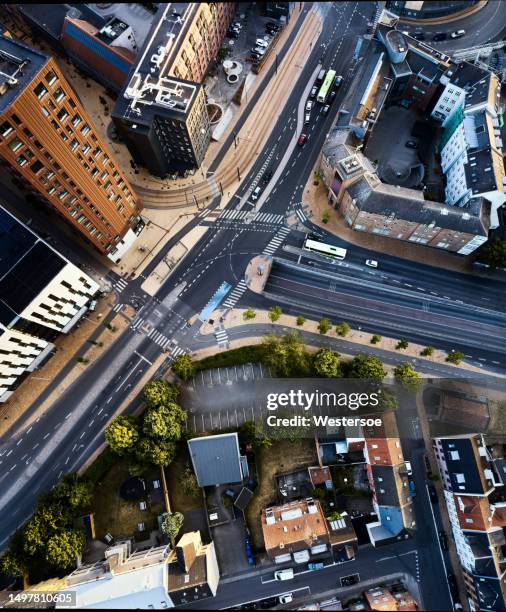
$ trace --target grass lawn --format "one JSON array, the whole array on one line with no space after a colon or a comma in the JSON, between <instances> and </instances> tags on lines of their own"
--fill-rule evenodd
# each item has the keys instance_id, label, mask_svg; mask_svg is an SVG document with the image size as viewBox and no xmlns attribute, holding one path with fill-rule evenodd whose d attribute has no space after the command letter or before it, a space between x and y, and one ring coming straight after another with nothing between
<instances>
[{"instance_id":1,"label":"grass lawn","mask_svg":"<svg viewBox=\"0 0 506 612\"><path fill-rule=\"evenodd\" d=\"M146 510L141 511L139 507L139 501L132 502L123 500L119 495L120 486L130 477L126 464L118 457L117 461L101 479L99 484L95 485L94 497L92 503L97 538L102 540L107 532L111 533L116 539L135 535L137 540L142 540L148 537L151 530L157 529L157 517L163 510L163 503L149 504ZM139 522L145 522L145 532L138 532L137 528Z\"/></svg>"},{"instance_id":2,"label":"grass lawn","mask_svg":"<svg viewBox=\"0 0 506 612\"><path fill-rule=\"evenodd\" d=\"M277 491L275 485L274 474L291 471L306 466L313 466L318 464L314 439L304 439L294 442L283 440L273 443L271 447L260 449L256 454L256 458L258 478L258 486L253 497L246 510L247 523L251 533L252 544L259 550L264 547L261 525L261 510L273 503L277 503Z\"/></svg>"},{"instance_id":3,"label":"grass lawn","mask_svg":"<svg viewBox=\"0 0 506 612\"><path fill-rule=\"evenodd\" d=\"M179 477L184 471L187 465L191 465L191 460L186 447L186 443L181 443L174 461L165 470L167 485L172 512L178 511L183 513L203 507L203 500L200 489L197 497L188 496L184 493L179 482Z\"/></svg>"}]
</instances>

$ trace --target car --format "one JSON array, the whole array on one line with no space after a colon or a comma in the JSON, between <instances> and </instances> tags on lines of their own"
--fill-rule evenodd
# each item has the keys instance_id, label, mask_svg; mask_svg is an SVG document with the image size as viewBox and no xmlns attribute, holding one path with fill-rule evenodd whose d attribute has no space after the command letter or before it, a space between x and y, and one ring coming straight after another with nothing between
<instances>
[{"instance_id":1,"label":"car","mask_svg":"<svg viewBox=\"0 0 506 612\"><path fill-rule=\"evenodd\" d=\"M407 148L416 150L418 148L418 144L417 142L412 140L409 140L405 142L405 147Z\"/></svg>"},{"instance_id":2,"label":"car","mask_svg":"<svg viewBox=\"0 0 506 612\"><path fill-rule=\"evenodd\" d=\"M426 474L429 479L432 475L432 470L431 466L427 453L424 453L424 462Z\"/></svg>"},{"instance_id":3,"label":"car","mask_svg":"<svg viewBox=\"0 0 506 612\"><path fill-rule=\"evenodd\" d=\"M276 31L276 32L280 30L281 29L281 25L273 22L268 22L267 24L266 22L265 28L268 29Z\"/></svg>"},{"instance_id":4,"label":"car","mask_svg":"<svg viewBox=\"0 0 506 612\"><path fill-rule=\"evenodd\" d=\"M251 57L256 58L254 59L259 59L263 56L261 54L253 50L251 52Z\"/></svg>"},{"instance_id":5,"label":"car","mask_svg":"<svg viewBox=\"0 0 506 612\"><path fill-rule=\"evenodd\" d=\"M322 113L325 115L327 115L329 111L330 107L330 105L326 104L323 108Z\"/></svg>"},{"instance_id":6,"label":"car","mask_svg":"<svg viewBox=\"0 0 506 612\"><path fill-rule=\"evenodd\" d=\"M231 30L233 31L227 31L227 37L232 39L236 39L239 38L239 32L235 31Z\"/></svg>"},{"instance_id":7,"label":"car","mask_svg":"<svg viewBox=\"0 0 506 612\"><path fill-rule=\"evenodd\" d=\"M306 104L305 110L308 112L311 112L313 106L313 102L310 100L308 100Z\"/></svg>"},{"instance_id":8,"label":"car","mask_svg":"<svg viewBox=\"0 0 506 612\"><path fill-rule=\"evenodd\" d=\"M261 187L256 187L252 194L251 193L251 198L254 202L255 201L259 198L261 191Z\"/></svg>"},{"instance_id":9,"label":"car","mask_svg":"<svg viewBox=\"0 0 506 612\"><path fill-rule=\"evenodd\" d=\"M267 598L261 601L260 604L260 608L263 609L269 609L274 608L277 604L278 603L277 598L273 597L271 598Z\"/></svg>"},{"instance_id":10,"label":"car","mask_svg":"<svg viewBox=\"0 0 506 612\"><path fill-rule=\"evenodd\" d=\"M414 482L415 481L410 480L409 482L410 490L410 494L412 498L416 497L416 486Z\"/></svg>"},{"instance_id":11,"label":"car","mask_svg":"<svg viewBox=\"0 0 506 612\"><path fill-rule=\"evenodd\" d=\"M263 177L263 181L264 183L268 183L272 178L273 174L273 171L272 170L268 170L264 175Z\"/></svg>"},{"instance_id":12,"label":"car","mask_svg":"<svg viewBox=\"0 0 506 612\"><path fill-rule=\"evenodd\" d=\"M303 133L299 135L299 137L297 142L298 146L302 146L306 143L307 139L307 135Z\"/></svg>"},{"instance_id":13,"label":"car","mask_svg":"<svg viewBox=\"0 0 506 612\"><path fill-rule=\"evenodd\" d=\"M322 569L324 568L324 564L323 562L320 562L316 563L309 563L308 565L308 569L313 571L314 570Z\"/></svg>"},{"instance_id":14,"label":"car","mask_svg":"<svg viewBox=\"0 0 506 612\"><path fill-rule=\"evenodd\" d=\"M458 30L451 33L450 36L453 39L455 39L463 37L466 33L466 31L462 29L460 30Z\"/></svg>"},{"instance_id":15,"label":"car","mask_svg":"<svg viewBox=\"0 0 506 612\"><path fill-rule=\"evenodd\" d=\"M376 268L378 267L378 263L376 260L368 259L367 259L365 263L368 267Z\"/></svg>"},{"instance_id":16,"label":"car","mask_svg":"<svg viewBox=\"0 0 506 612\"><path fill-rule=\"evenodd\" d=\"M310 121L310 117L311 119L310 113L306 113L305 116L304 120L304 124L308 124Z\"/></svg>"},{"instance_id":17,"label":"car","mask_svg":"<svg viewBox=\"0 0 506 612\"><path fill-rule=\"evenodd\" d=\"M252 52L257 54L261 56L265 55L266 49L260 47L256 47L252 49Z\"/></svg>"},{"instance_id":18,"label":"car","mask_svg":"<svg viewBox=\"0 0 506 612\"><path fill-rule=\"evenodd\" d=\"M315 98L318 90L317 86L314 86L311 90L310 95L309 97L313 99Z\"/></svg>"},{"instance_id":19,"label":"car","mask_svg":"<svg viewBox=\"0 0 506 612\"><path fill-rule=\"evenodd\" d=\"M236 28L237 29L242 30L243 26L240 22L233 22L231 25L232 28Z\"/></svg>"},{"instance_id":20,"label":"car","mask_svg":"<svg viewBox=\"0 0 506 612\"><path fill-rule=\"evenodd\" d=\"M339 88L343 80L343 78L341 75L337 75L335 79L333 84L333 88L336 90Z\"/></svg>"},{"instance_id":21,"label":"car","mask_svg":"<svg viewBox=\"0 0 506 612\"><path fill-rule=\"evenodd\" d=\"M269 43L264 40L260 38L257 38L255 42L257 47L260 47L266 49L269 45Z\"/></svg>"},{"instance_id":22,"label":"car","mask_svg":"<svg viewBox=\"0 0 506 612\"><path fill-rule=\"evenodd\" d=\"M336 92L333 90L332 90L329 95L329 99L328 100L329 104L332 104L336 96Z\"/></svg>"},{"instance_id":23,"label":"car","mask_svg":"<svg viewBox=\"0 0 506 612\"><path fill-rule=\"evenodd\" d=\"M92 300L89 305L88 308L89 311L91 312L95 311L97 304L97 300Z\"/></svg>"},{"instance_id":24,"label":"car","mask_svg":"<svg viewBox=\"0 0 506 612\"><path fill-rule=\"evenodd\" d=\"M438 534L438 535L442 550L447 551L449 550L447 536L444 530L440 530Z\"/></svg>"},{"instance_id":25,"label":"car","mask_svg":"<svg viewBox=\"0 0 506 612\"><path fill-rule=\"evenodd\" d=\"M422 32L414 32L411 36L417 40L421 41L425 40L425 34Z\"/></svg>"},{"instance_id":26,"label":"car","mask_svg":"<svg viewBox=\"0 0 506 612\"><path fill-rule=\"evenodd\" d=\"M433 35L432 39L435 42L443 41L447 39L447 33L445 32L440 32Z\"/></svg>"},{"instance_id":27,"label":"car","mask_svg":"<svg viewBox=\"0 0 506 612\"><path fill-rule=\"evenodd\" d=\"M447 572L447 579L450 590L451 593L454 598L458 596L458 588L456 579L455 575L451 572Z\"/></svg>"},{"instance_id":28,"label":"car","mask_svg":"<svg viewBox=\"0 0 506 612\"><path fill-rule=\"evenodd\" d=\"M429 496L432 503L437 503L438 501L437 493L435 488L434 486L430 484L428 487Z\"/></svg>"},{"instance_id":29,"label":"car","mask_svg":"<svg viewBox=\"0 0 506 612\"><path fill-rule=\"evenodd\" d=\"M280 596L279 597L279 603L282 604L287 604L292 602L293 600L293 594L291 593L287 593Z\"/></svg>"},{"instance_id":30,"label":"car","mask_svg":"<svg viewBox=\"0 0 506 612\"><path fill-rule=\"evenodd\" d=\"M274 572L274 579L277 580L282 581L289 580L294 578L294 570L291 568L286 568L288 569L278 570Z\"/></svg>"},{"instance_id":31,"label":"car","mask_svg":"<svg viewBox=\"0 0 506 612\"><path fill-rule=\"evenodd\" d=\"M408 476L411 476L412 474L412 469L411 462L409 461L405 461L405 465Z\"/></svg>"}]
</instances>

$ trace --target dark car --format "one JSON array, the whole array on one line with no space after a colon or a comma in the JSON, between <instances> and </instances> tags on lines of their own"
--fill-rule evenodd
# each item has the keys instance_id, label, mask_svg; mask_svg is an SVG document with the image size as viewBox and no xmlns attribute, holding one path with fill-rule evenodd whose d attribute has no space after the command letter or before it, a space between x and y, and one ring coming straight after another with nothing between
<instances>
[{"instance_id":1,"label":"dark car","mask_svg":"<svg viewBox=\"0 0 506 612\"><path fill-rule=\"evenodd\" d=\"M447 551L448 551L448 542L446 534L444 530L440 530L438 535L442 550Z\"/></svg>"},{"instance_id":2,"label":"dark car","mask_svg":"<svg viewBox=\"0 0 506 612\"><path fill-rule=\"evenodd\" d=\"M303 146L306 143L307 139L307 135L303 133L299 136L297 143L299 146Z\"/></svg>"},{"instance_id":3,"label":"dark car","mask_svg":"<svg viewBox=\"0 0 506 612\"><path fill-rule=\"evenodd\" d=\"M452 572L448 572L447 575L448 584L450 589L451 594L454 598L458 596L458 589L456 580L455 576Z\"/></svg>"},{"instance_id":4,"label":"dark car","mask_svg":"<svg viewBox=\"0 0 506 612\"><path fill-rule=\"evenodd\" d=\"M430 500L432 503L436 503L438 502L438 498L436 490L434 486L429 484L428 489Z\"/></svg>"},{"instance_id":5,"label":"dark car","mask_svg":"<svg viewBox=\"0 0 506 612\"><path fill-rule=\"evenodd\" d=\"M236 39L239 37L239 33L237 31L233 30L229 30L228 32L227 30L227 37L229 38Z\"/></svg>"},{"instance_id":6,"label":"dark car","mask_svg":"<svg viewBox=\"0 0 506 612\"><path fill-rule=\"evenodd\" d=\"M329 111L330 106L328 104L324 106L322 111L323 115L327 115Z\"/></svg>"},{"instance_id":7,"label":"dark car","mask_svg":"<svg viewBox=\"0 0 506 612\"><path fill-rule=\"evenodd\" d=\"M447 39L447 33L443 32L440 32L433 35L432 40L436 42L443 41Z\"/></svg>"},{"instance_id":8,"label":"dark car","mask_svg":"<svg viewBox=\"0 0 506 612\"><path fill-rule=\"evenodd\" d=\"M418 148L418 144L417 142L412 140L409 140L405 142L405 147L411 149L416 149Z\"/></svg>"},{"instance_id":9,"label":"dark car","mask_svg":"<svg viewBox=\"0 0 506 612\"><path fill-rule=\"evenodd\" d=\"M334 100L336 96L336 92L334 90L330 92L328 100L328 103L331 105Z\"/></svg>"},{"instance_id":10,"label":"dark car","mask_svg":"<svg viewBox=\"0 0 506 612\"><path fill-rule=\"evenodd\" d=\"M273 22L267 22L265 26L266 30L273 30L277 32L278 31L281 29L281 25Z\"/></svg>"},{"instance_id":11,"label":"dark car","mask_svg":"<svg viewBox=\"0 0 506 612\"><path fill-rule=\"evenodd\" d=\"M422 32L416 32L412 34L413 38L414 38L417 40L421 41L425 40L425 34Z\"/></svg>"},{"instance_id":12,"label":"dark car","mask_svg":"<svg viewBox=\"0 0 506 612\"><path fill-rule=\"evenodd\" d=\"M273 174L272 170L268 170L263 177L263 181L264 183L268 183L272 178Z\"/></svg>"},{"instance_id":13,"label":"dark car","mask_svg":"<svg viewBox=\"0 0 506 612\"><path fill-rule=\"evenodd\" d=\"M270 609L275 607L277 603L278 603L276 598L274 597L275 598L270 598L262 600L260 603L260 608L263 609Z\"/></svg>"}]
</instances>

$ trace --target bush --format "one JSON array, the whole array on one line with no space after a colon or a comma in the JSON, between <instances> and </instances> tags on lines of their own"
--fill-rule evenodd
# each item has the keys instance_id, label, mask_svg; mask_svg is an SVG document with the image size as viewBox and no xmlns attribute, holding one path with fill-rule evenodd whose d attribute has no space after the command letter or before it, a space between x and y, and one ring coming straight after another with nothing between
<instances>
[{"instance_id":1,"label":"bush","mask_svg":"<svg viewBox=\"0 0 506 612\"><path fill-rule=\"evenodd\" d=\"M280 306L277 306L269 308L269 312L268 315L272 323L278 321L282 314L282 310Z\"/></svg>"},{"instance_id":2,"label":"bush","mask_svg":"<svg viewBox=\"0 0 506 612\"><path fill-rule=\"evenodd\" d=\"M407 349L409 344L407 340L403 339L399 340L395 348L397 349L395 350L406 349Z\"/></svg>"},{"instance_id":3,"label":"bush","mask_svg":"<svg viewBox=\"0 0 506 612\"><path fill-rule=\"evenodd\" d=\"M372 336L370 342L372 344L378 344L381 340L382 339L381 335L376 334Z\"/></svg>"},{"instance_id":4,"label":"bush","mask_svg":"<svg viewBox=\"0 0 506 612\"><path fill-rule=\"evenodd\" d=\"M298 316L297 317L296 322L297 326L303 326L306 320L304 316L300 315Z\"/></svg>"},{"instance_id":5,"label":"bush","mask_svg":"<svg viewBox=\"0 0 506 612\"><path fill-rule=\"evenodd\" d=\"M322 318L319 322L317 327L320 334L325 334L331 329L332 325L331 321L327 318Z\"/></svg>"},{"instance_id":6,"label":"bush","mask_svg":"<svg viewBox=\"0 0 506 612\"><path fill-rule=\"evenodd\" d=\"M420 353L421 356L432 356L434 351L434 349L432 346L428 346L424 348Z\"/></svg>"},{"instance_id":7,"label":"bush","mask_svg":"<svg viewBox=\"0 0 506 612\"><path fill-rule=\"evenodd\" d=\"M343 321L343 322L337 325L336 328L336 332L340 337L344 337L349 333L350 329L351 329L349 324L345 321Z\"/></svg>"},{"instance_id":8,"label":"bush","mask_svg":"<svg viewBox=\"0 0 506 612\"><path fill-rule=\"evenodd\" d=\"M190 379L195 375L196 369L190 356L185 354L176 357L172 363L171 367L173 372L180 378L184 381L188 381Z\"/></svg>"},{"instance_id":9,"label":"bush","mask_svg":"<svg viewBox=\"0 0 506 612\"><path fill-rule=\"evenodd\" d=\"M457 351L450 351L447 355L445 361L451 363L455 365L459 365L461 361L465 356L463 352Z\"/></svg>"},{"instance_id":10,"label":"bush","mask_svg":"<svg viewBox=\"0 0 506 612\"><path fill-rule=\"evenodd\" d=\"M249 308L243 312L243 318L245 321L248 320L254 319L256 316L256 312L251 308Z\"/></svg>"},{"instance_id":11,"label":"bush","mask_svg":"<svg viewBox=\"0 0 506 612\"><path fill-rule=\"evenodd\" d=\"M322 217L322 222L325 224L327 224L330 219L330 214L328 210L325 210Z\"/></svg>"},{"instance_id":12,"label":"bush","mask_svg":"<svg viewBox=\"0 0 506 612\"><path fill-rule=\"evenodd\" d=\"M248 363L255 363L262 362L265 354L265 350L263 345L249 345L207 357L194 363L196 370L203 370L220 367L227 367L237 365L242 365Z\"/></svg>"}]
</instances>

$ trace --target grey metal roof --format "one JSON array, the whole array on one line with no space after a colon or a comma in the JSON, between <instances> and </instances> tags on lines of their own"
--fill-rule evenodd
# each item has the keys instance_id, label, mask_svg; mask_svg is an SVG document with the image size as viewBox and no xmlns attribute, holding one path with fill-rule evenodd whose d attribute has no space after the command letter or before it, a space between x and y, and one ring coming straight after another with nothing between
<instances>
[{"instance_id":1,"label":"grey metal roof","mask_svg":"<svg viewBox=\"0 0 506 612\"><path fill-rule=\"evenodd\" d=\"M238 436L236 432L197 438L188 440L188 446L194 469L200 487L242 482L242 474L238 440Z\"/></svg>"}]
</instances>

